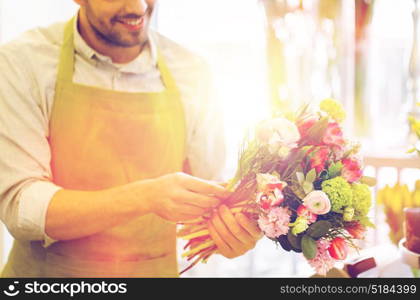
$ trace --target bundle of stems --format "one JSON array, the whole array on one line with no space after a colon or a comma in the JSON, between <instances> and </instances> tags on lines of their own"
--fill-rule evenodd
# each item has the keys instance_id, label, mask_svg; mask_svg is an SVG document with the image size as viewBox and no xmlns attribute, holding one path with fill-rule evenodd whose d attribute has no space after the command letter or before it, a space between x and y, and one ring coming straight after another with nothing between
<instances>
[{"instance_id":1,"label":"bundle of stems","mask_svg":"<svg viewBox=\"0 0 420 300\"><path fill-rule=\"evenodd\" d=\"M182 257L187 257L187 261L191 262L188 267L181 271L180 274L182 274L190 269L200 262L206 263L210 256L217 252L217 247L210 235L208 228L208 222L214 212L210 212L196 219L181 223L184 227L178 231L178 237L188 241L184 247L184 250L189 250L182 254ZM227 188L231 190L234 189L231 195L221 203L229 207L232 213L236 213L240 212L245 214L249 217L256 218L257 214L253 206L253 201L250 200L250 195L254 194L256 182L255 177L249 176L239 182L235 182L236 177L231 180Z\"/></svg>"}]
</instances>

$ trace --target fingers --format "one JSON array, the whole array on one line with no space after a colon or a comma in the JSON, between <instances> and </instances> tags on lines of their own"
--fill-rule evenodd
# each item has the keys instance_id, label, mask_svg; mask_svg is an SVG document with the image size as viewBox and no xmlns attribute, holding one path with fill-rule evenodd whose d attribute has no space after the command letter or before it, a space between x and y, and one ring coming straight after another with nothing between
<instances>
[{"instance_id":1,"label":"fingers","mask_svg":"<svg viewBox=\"0 0 420 300\"><path fill-rule=\"evenodd\" d=\"M244 230L241 225L236 219L230 210L224 205L223 205L219 208L219 212L222 219L228 229L232 235L238 239L241 243L245 244L249 244L253 242L253 237L247 232L249 231Z\"/></svg>"},{"instance_id":2,"label":"fingers","mask_svg":"<svg viewBox=\"0 0 420 300\"><path fill-rule=\"evenodd\" d=\"M228 258L233 258L234 254L232 250L228 244L222 239L217 231L214 227L212 223L212 222L209 221L207 225L208 225L208 229L211 236L213 240L217 246L218 250L219 253Z\"/></svg>"},{"instance_id":3,"label":"fingers","mask_svg":"<svg viewBox=\"0 0 420 300\"><path fill-rule=\"evenodd\" d=\"M258 240L259 239L263 236L262 232L259 228L256 222L253 221L247 218L244 214L240 213L236 213L238 214L235 214L235 218L237 221L253 238Z\"/></svg>"},{"instance_id":4,"label":"fingers","mask_svg":"<svg viewBox=\"0 0 420 300\"><path fill-rule=\"evenodd\" d=\"M221 205L217 213L213 215L211 220L208 222L209 232L218 248L220 253L226 257L231 258L239 256L251 249L255 247L256 241L262 236L261 232L253 221L247 218L244 214L240 213L235 215L224 205Z\"/></svg>"},{"instance_id":5,"label":"fingers","mask_svg":"<svg viewBox=\"0 0 420 300\"><path fill-rule=\"evenodd\" d=\"M179 196L180 202L192 205L203 208L211 208L216 206L220 203L220 199L213 197L192 192L186 190L181 192L183 193Z\"/></svg>"},{"instance_id":6,"label":"fingers","mask_svg":"<svg viewBox=\"0 0 420 300\"><path fill-rule=\"evenodd\" d=\"M235 253L240 254L245 253L246 249L245 245L233 235L219 215L220 214L214 214L213 218L212 216L211 222L217 232L221 238Z\"/></svg>"},{"instance_id":7,"label":"fingers","mask_svg":"<svg viewBox=\"0 0 420 300\"><path fill-rule=\"evenodd\" d=\"M196 217L202 216L206 211L206 209L199 207L187 204L177 204L173 209L174 212L177 212L183 214L192 215Z\"/></svg>"},{"instance_id":8,"label":"fingers","mask_svg":"<svg viewBox=\"0 0 420 300\"><path fill-rule=\"evenodd\" d=\"M216 197L223 199L227 198L231 193L222 186L213 182L205 180L185 174L184 175L186 176L182 176L182 184L183 184L185 188L189 189L189 190L200 194L213 195Z\"/></svg>"}]
</instances>

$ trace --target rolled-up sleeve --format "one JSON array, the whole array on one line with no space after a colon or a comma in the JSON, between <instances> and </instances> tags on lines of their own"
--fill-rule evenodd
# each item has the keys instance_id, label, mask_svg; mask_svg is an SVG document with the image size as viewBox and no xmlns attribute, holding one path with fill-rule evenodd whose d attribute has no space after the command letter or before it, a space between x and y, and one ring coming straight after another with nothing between
<instances>
[{"instance_id":1,"label":"rolled-up sleeve","mask_svg":"<svg viewBox=\"0 0 420 300\"><path fill-rule=\"evenodd\" d=\"M18 57L13 54L15 49L3 46L0 52L0 179L0 216L2 221L7 227L10 233L14 238L24 240L43 240L45 247L55 241L45 234L45 220L48 207L53 196L61 188L52 182L52 176L50 166L51 153L48 141L48 115L40 103L39 90L24 61L24 57Z\"/></svg>"},{"instance_id":2,"label":"rolled-up sleeve","mask_svg":"<svg viewBox=\"0 0 420 300\"><path fill-rule=\"evenodd\" d=\"M226 159L224 119L221 104L214 90L210 69L207 65L203 63L200 69L200 75L195 78L199 78L197 89L196 98L192 100L197 104L198 103L194 118L192 134L188 144L188 159L191 169L193 175L201 178L220 181L222 179Z\"/></svg>"}]
</instances>

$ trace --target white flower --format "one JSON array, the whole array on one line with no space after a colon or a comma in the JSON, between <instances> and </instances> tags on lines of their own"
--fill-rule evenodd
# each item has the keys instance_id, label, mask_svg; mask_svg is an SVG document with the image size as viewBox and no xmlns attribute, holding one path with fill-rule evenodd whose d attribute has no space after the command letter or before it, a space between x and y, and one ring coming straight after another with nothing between
<instances>
[{"instance_id":1,"label":"white flower","mask_svg":"<svg viewBox=\"0 0 420 300\"><path fill-rule=\"evenodd\" d=\"M276 118L262 122L257 128L256 134L257 138L261 143L268 144L270 152L273 153L277 152L282 149L280 153L282 156L287 153L286 149L290 150L296 147L299 140L300 136L298 129L294 123L284 118Z\"/></svg>"}]
</instances>

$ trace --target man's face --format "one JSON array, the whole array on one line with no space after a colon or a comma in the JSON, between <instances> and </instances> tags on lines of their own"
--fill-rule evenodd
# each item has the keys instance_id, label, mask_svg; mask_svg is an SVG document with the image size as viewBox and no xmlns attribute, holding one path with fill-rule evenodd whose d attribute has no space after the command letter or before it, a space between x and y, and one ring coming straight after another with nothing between
<instances>
[{"instance_id":1,"label":"man's face","mask_svg":"<svg viewBox=\"0 0 420 300\"><path fill-rule=\"evenodd\" d=\"M90 25L98 37L109 44L121 47L131 47L144 44L147 40L147 33L149 26L151 14L156 0L84 0L87 18Z\"/></svg>"}]
</instances>

